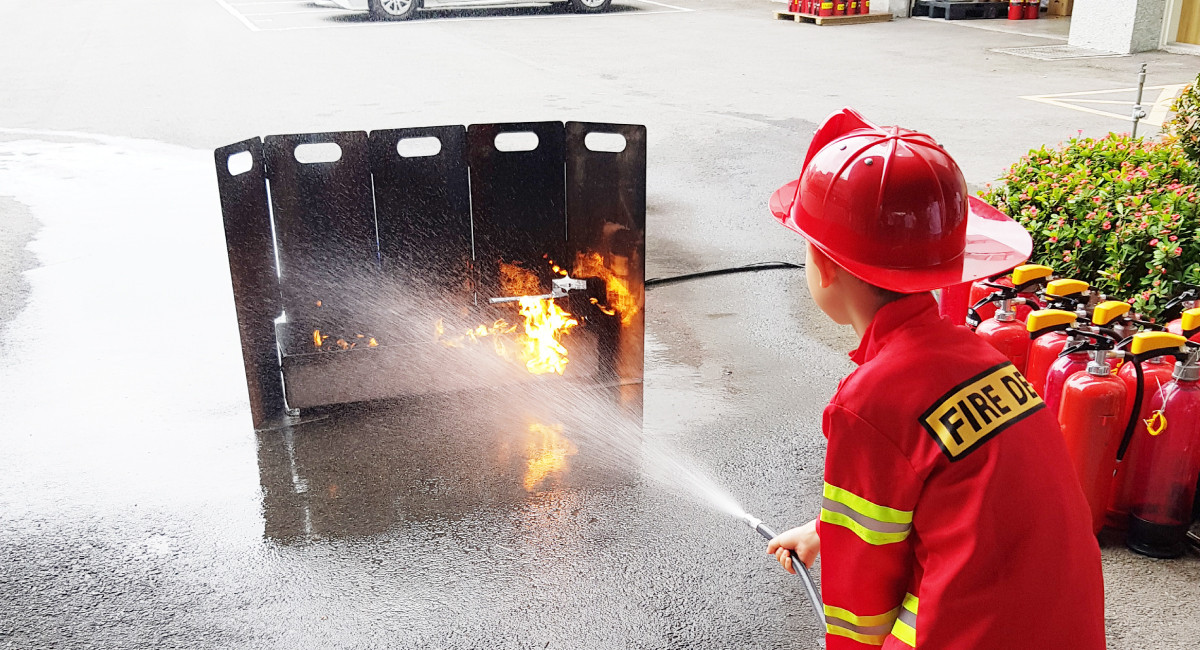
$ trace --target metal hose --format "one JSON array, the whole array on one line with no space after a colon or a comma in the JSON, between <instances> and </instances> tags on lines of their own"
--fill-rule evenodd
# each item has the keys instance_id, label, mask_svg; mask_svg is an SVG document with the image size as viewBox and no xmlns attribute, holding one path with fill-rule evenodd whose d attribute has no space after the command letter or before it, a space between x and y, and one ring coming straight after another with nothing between
<instances>
[{"instance_id":1,"label":"metal hose","mask_svg":"<svg viewBox=\"0 0 1200 650\"><path fill-rule=\"evenodd\" d=\"M802 562L794 550L790 551L793 567L801 578L817 619L824 629L825 623L822 601L818 591L808 571L808 567ZM777 537L776 533L760 520L754 517L747 515L744 521L768 541Z\"/></svg>"}]
</instances>

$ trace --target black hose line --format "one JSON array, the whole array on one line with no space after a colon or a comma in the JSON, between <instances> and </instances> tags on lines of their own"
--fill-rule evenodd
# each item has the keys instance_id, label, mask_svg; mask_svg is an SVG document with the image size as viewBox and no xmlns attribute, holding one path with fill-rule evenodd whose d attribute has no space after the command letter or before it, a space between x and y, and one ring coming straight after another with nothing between
<instances>
[{"instance_id":1,"label":"black hose line","mask_svg":"<svg viewBox=\"0 0 1200 650\"><path fill-rule=\"evenodd\" d=\"M785 269L801 269L805 268L804 264L799 264L787 262L759 262L736 267L731 267L672 276L647 279L644 284L647 288L682 282L709 277L746 272L755 272L764 270Z\"/></svg>"}]
</instances>

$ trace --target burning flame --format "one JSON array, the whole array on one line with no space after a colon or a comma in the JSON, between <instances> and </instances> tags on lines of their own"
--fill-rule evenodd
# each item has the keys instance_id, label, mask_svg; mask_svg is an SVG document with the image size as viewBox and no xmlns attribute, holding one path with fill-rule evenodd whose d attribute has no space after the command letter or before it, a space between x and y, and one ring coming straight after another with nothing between
<instances>
[{"instance_id":1,"label":"burning flame","mask_svg":"<svg viewBox=\"0 0 1200 650\"><path fill-rule=\"evenodd\" d=\"M345 350L349 350L355 348L359 343L365 342L367 347L378 347L379 345L376 339L367 335L361 334L355 334L354 336L336 337L326 334L322 334L321 329L314 329L312 339L315 347L322 351ZM315 306L319 308L323 307L323 302L320 300L315 300ZM330 339L334 339L332 343L327 343Z\"/></svg>"},{"instance_id":2,"label":"burning flame","mask_svg":"<svg viewBox=\"0 0 1200 650\"><path fill-rule=\"evenodd\" d=\"M525 318L524 329L525 337L521 342L523 346L523 357L526 361L526 367L531 373L542 374L553 372L562 375L568 361L568 351L556 338L578 325L578 321L551 300L542 300L534 298L521 298L519 302L521 315Z\"/></svg>"},{"instance_id":3,"label":"burning flame","mask_svg":"<svg viewBox=\"0 0 1200 650\"><path fill-rule=\"evenodd\" d=\"M378 341L373 337L368 337L367 335L359 334L354 335L353 340L348 341L345 337L333 337L332 335L322 334L320 329L314 329L312 339L315 347L322 351L339 350L349 350L353 349L360 343L365 342L368 347L378 347Z\"/></svg>"},{"instance_id":4,"label":"burning flame","mask_svg":"<svg viewBox=\"0 0 1200 650\"><path fill-rule=\"evenodd\" d=\"M529 425L529 457L523 483L526 490L531 492L551 475L559 473L567 469L567 457L577 454L577 448L563 436L561 424L549 425L534 422Z\"/></svg>"},{"instance_id":5,"label":"burning flame","mask_svg":"<svg viewBox=\"0 0 1200 650\"><path fill-rule=\"evenodd\" d=\"M600 305L596 298L591 300L600 310L609 315L620 314L623 324L628 325L639 310L637 299L629 288L628 280L618 275L606 265L603 256L598 253L578 253L572 276L578 278L599 278L605 281L607 293L607 305Z\"/></svg>"},{"instance_id":6,"label":"burning flame","mask_svg":"<svg viewBox=\"0 0 1200 650\"><path fill-rule=\"evenodd\" d=\"M563 373L568 362L568 351L558 339L579 324L577 320L551 300L532 297L522 297L518 302L523 324L513 324L504 319L498 319L490 325L481 324L453 335L447 335L444 321L440 319L435 323L435 339L446 347L459 348L490 341L498 355L506 359L523 361L528 371L534 374ZM505 296L532 296L546 294L536 273L517 264L501 263L500 268L501 290ZM564 276L567 272L550 262L553 268Z\"/></svg>"},{"instance_id":7,"label":"burning flame","mask_svg":"<svg viewBox=\"0 0 1200 650\"><path fill-rule=\"evenodd\" d=\"M537 274L530 270L525 268L518 263L500 263L499 268L500 275L499 279L501 291L504 296L536 295L543 293L540 280Z\"/></svg>"},{"instance_id":8,"label":"burning flame","mask_svg":"<svg viewBox=\"0 0 1200 650\"><path fill-rule=\"evenodd\" d=\"M497 354L506 359L518 359L525 362L527 370L534 374L563 373L568 362L568 350L557 340L561 335L578 325L578 321L551 300L542 300L535 298L522 298L519 302L521 315L524 319L523 326L512 324L503 319L495 320L491 326L481 325L466 330L463 334L447 337L443 320L439 319L435 324L436 340L446 347L462 348L469 344L479 344L489 340Z\"/></svg>"}]
</instances>

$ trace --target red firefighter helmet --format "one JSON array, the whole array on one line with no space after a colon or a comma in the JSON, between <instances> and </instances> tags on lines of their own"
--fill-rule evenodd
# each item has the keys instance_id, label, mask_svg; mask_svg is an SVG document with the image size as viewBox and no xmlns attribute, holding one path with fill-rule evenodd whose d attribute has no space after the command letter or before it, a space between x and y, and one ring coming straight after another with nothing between
<instances>
[{"instance_id":1,"label":"red firefighter helmet","mask_svg":"<svg viewBox=\"0 0 1200 650\"><path fill-rule=\"evenodd\" d=\"M799 179L777 189L769 204L780 223L797 232L856 277L882 288L907 294L948 287L999 274L1024 262L1033 250L1030 236L1019 224L983 201L968 195L966 183L958 165L929 135L896 127L877 127L849 107L827 118L811 141Z\"/></svg>"}]
</instances>

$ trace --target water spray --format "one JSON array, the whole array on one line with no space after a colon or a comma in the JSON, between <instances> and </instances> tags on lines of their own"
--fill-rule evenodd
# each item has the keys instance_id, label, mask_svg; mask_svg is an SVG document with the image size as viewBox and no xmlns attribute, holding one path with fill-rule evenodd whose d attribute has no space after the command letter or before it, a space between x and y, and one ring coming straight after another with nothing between
<instances>
[{"instance_id":1,"label":"water spray","mask_svg":"<svg viewBox=\"0 0 1200 650\"><path fill-rule=\"evenodd\" d=\"M808 572L808 568L800 559L795 551L791 549L790 553L793 567L802 580L816 617L819 623L824 627L825 621L823 610L823 605L819 593ZM747 514L743 514L742 519L748 526L769 541L777 537L776 533L759 519Z\"/></svg>"}]
</instances>

